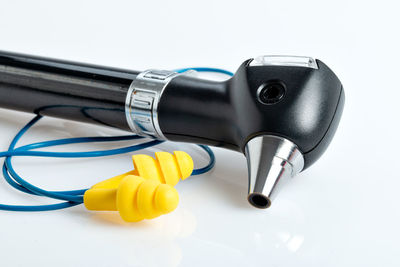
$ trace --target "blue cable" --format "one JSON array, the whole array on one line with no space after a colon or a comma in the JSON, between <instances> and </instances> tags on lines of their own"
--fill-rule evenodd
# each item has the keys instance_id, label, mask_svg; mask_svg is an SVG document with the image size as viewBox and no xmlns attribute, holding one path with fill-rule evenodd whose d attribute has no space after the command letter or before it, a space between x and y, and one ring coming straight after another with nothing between
<instances>
[{"instance_id":1,"label":"blue cable","mask_svg":"<svg viewBox=\"0 0 400 267\"><path fill-rule=\"evenodd\" d=\"M229 76L234 76L234 73L231 72L227 70L217 68L201 67L194 67L190 68L184 68L175 70L176 72L181 73L182 73L189 70L194 70L200 72L211 72L225 74Z\"/></svg>"},{"instance_id":2,"label":"blue cable","mask_svg":"<svg viewBox=\"0 0 400 267\"><path fill-rule=\"evenodd\" d=\"M17 173L13 167L11 160L13 156L35 156L42 157L75 158L102 157L132 152L154 146L164 141L154 140L147 142L126 147L99 151L67 152L32 151L40 148L57 146L71 144L100 142L110 142L134 140L144 138L136 135L129 135L105 137L84 137L61 139L34 143L15 148L16 144L27 131L43 117L41 115L37 115L18 132L11 142L7 151L0 152L0 157L5 157L2 172L5 179L12 187L22 192L34 195L47 197L58 200L63 200L63 202L45 205L34 205L30 206L24 205L14 205L0 204L0 210L17 211L45 211L62 209L75 206L83 203L83 195L87 189L83 189L63 191L49 191L38 187L28 182ZM209 147L204 145L198 145L209 154L209 162L205 167L193 170L192 175L199 175L207 172L213 168L215 164L215 155ZM182 72L189 70L195 70L201 72L214 72L221 73L233 76L233 73L222 69L210 68L186 68L175 71Z\"/></svg>"}]
</instances>

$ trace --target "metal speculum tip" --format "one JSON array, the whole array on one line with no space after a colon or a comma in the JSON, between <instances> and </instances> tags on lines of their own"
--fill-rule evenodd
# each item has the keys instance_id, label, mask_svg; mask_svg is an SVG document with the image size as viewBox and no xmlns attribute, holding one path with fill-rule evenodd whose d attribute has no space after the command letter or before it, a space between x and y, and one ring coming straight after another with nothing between
<instances>
[{"instance_id":1,"label":"metal speculum tip","mask_svg":"<svg viewBox=\"0 0 400 267\"><path fill-rule=\"evenodd\" d=\"M304 165L304 159L302 154L294 143L284 138L270 135L263 135L252 138L246 145L245 150L248 166L249 187L248 192L248 200L250 204L257 208L266 209L271 205L271 201L284 183L303 169Z\"/></svg>"}]
</instances>

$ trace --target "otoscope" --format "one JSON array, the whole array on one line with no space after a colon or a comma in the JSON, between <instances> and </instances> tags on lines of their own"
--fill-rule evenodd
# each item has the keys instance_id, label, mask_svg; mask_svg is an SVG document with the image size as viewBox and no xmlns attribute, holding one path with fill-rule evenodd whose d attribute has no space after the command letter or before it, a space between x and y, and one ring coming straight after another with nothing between
<instances>
[{"instance_id":1,"label":"otoscope","mask_svg":"<svg viewBox=\"0 0 400 267\"><path fill-rule=\"evenodd\" d=\"M141 72L59 60L7 52L0 52L0 107L42 115L108 126L132 132L138 135L158 140L167 140L216 146L240 152L246 156L248 167L248 201L256 208L268 208L278 189L282 183L312 165L326 150L336 131L343 109L345 96L342 85L338 78L322 61L308 57L292 56L263 56L244 61L231 79L223 81L213 81L199 78L190 70L182 73L166 70L151 69Z\"/></svg>"}]
</instances>

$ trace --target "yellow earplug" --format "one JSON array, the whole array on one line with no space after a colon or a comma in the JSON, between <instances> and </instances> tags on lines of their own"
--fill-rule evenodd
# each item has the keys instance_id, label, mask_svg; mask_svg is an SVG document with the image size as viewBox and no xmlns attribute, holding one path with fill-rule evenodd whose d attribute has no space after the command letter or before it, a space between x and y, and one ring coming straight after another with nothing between
<instances>
[{"instance_id":1,"label":"yellow earplug","mask_svg":"<svg viewBox=\"0 0 400 267\"><path fill-rule=\"evenodd\" d=\"M168 184L174 186L178 183L180 179L184 180L190 176L193 170L194 166L192 158L186 152L180 151L174 151L173 154L166 152L155 152L156 159L150 156L141 154L132 156L134 170L114 177L96 184L91 188L100 187L115 187L120 183L122 179L128 175L135 175L147 179L154 179L164 184Z\"/></svg>"},{"instance_id":2,"label":"yellow earplug","mask_svg":"<svg viewBox=\"0 0 400 267\"><path fill-rule=\"evenodd\" d=\"M174 186L178 183L180 179L184 180L192 174L193 168L193 162L191 158L187 153L180 151L174 151L174 154L166 152L155 152L156 159L150 156L146 155L133 155L132 158L135 170L138 176L148 179L156 179L163 183L168 184Z\"/></svg>"},{"instance_id":3,"label":"yellow earplug","mask_svg":"<svg viewBox=\"0 0 400 267\"><path fill-rule=\"evenodd\" d=\"M100 183L85 192L84 197L84 204L87 209L92 210L105 210L114 211L118 210L122 219L128 222L136 222L145 219L151 219L170 212L176 209L179 201L179 197L176 189L171 186L166 184L162 184L158 181L154 179L146 179L133 175L127 175L122 178L118 184L115 178L111 181L107 180L100 185Z\"/></svg>"},{"instance_id":4,"label":"yellow earplug","mask_svg":"<svg viewBox=\"0 0 400 267\"><path fill-rule=\"evenodd\" d=\"M84 193L84 205L89 210L96 210L119 211L121 218L128 222L136 222L145 219L151 219L170 212L176 209L179 201L179 197L177 192L173 186L177 184L180 179L184 180L190 176L194 167L192 158L187 153L180 151L174 151L174 155L167 152L155 152L156 158L146 155L133 155L132 158L135 170L111 178L96 184Z\"/></svg>"}]
</instances>

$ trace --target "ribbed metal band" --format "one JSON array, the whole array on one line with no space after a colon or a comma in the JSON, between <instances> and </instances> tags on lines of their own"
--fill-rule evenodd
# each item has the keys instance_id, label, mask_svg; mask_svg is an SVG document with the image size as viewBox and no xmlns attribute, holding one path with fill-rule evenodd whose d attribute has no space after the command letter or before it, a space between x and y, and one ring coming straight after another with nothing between
<instances>
[{"instance_id":1,"label":"ribbed metal band","mask_svg":"<svg viewBox=\"0 0 400 267\"><path fill-rule=\"evenodd\" d=\"M131 84L127 94L125 106L125 111L127 122L133 132L139 135L152 138L165 140L166 139L161 130L158 119L158 105L163 92L170 81L181 74L173 71L157 70L147 70L139 74Z\"/></svg>"}]
</instances>

